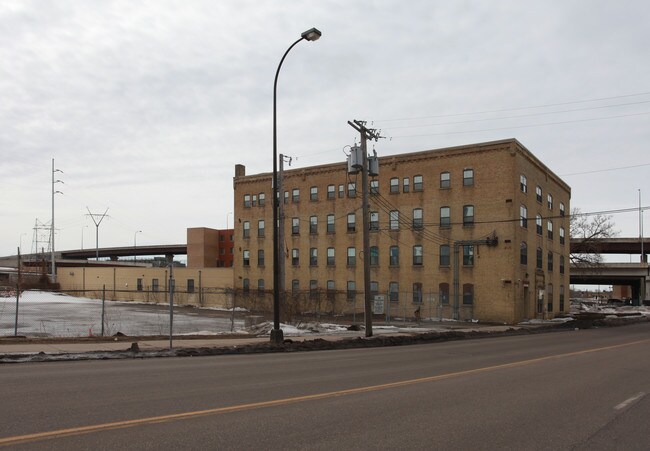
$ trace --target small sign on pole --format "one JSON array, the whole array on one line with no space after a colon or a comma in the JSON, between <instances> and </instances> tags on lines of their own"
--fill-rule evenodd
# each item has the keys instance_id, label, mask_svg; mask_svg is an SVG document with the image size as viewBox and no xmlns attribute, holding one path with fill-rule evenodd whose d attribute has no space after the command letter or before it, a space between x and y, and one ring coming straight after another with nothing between
<instances>
[{"instance_id":1,"label":"small sign on pole","mask_svg":"<svg viewBox=\"0 0 650 451\"><path fill-rule=\"evenodd\" d=\"M381 295L375 295L373 301L374 299L373 306L373 314L379 315L383 315L385 311L385 296Z\"/></svg>"}]
</instances>

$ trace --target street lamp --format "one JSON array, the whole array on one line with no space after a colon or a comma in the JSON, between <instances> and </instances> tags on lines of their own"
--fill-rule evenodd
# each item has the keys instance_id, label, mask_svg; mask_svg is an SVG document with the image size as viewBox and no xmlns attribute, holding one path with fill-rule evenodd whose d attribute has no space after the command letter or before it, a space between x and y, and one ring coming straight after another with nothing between
<instances>
[{"instance_id":1,"label":"street lamp","mask_svg":"<svg viewBox=\"0 0 650 451\"><path fill-rule=\"evenodd\" d=\"M287 55L294 46L303 40L312 41L318 40L321 36L321 32L315 28L311 28L301 34L301 37L292 44L285 52L277 68L274 81L273 94L273 177L272 181L273 231L273 294L274 325L270 335L271 342L278 344L283 343L283 333L280 327L279 300L279 254L278 223L278 179L277 126L277 110L276 106L277 90L277 83L280 70Z\"/></svg>"},{"instance_id":2,"label":"street lamp","mask_svg":"<svg viewBox=\"0 0 650 451\"><path fill-rule=\"evenodd\" d=\"M136 230L134 234L134 263L135 263L137 258L136 255L136 251L137 243L136 238L137 240L137 235L138 233L142 233L142 230Z\"/></svg>"}]
</instances>

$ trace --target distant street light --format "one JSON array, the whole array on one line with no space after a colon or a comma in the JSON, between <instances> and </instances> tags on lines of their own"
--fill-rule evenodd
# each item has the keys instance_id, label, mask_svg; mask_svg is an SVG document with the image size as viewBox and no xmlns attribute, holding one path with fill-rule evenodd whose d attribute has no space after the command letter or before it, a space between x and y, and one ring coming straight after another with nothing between
<instances>
[{"instance_id":1,"label":"distant street light","mask_svg":"<svg viewBox=\"0 0 650 451\"><path fill-rule=\"evenodd\" d=\"M81 229L81 250L85 249L84 248L84 229L88 227L88 225L84 225Z\"/></svg>"},{"instance_id":2,"label":"distant street light","mask_svg":"<svg viewBox=\"0 0 650 451\"><path fill-rule=\"evenodd\" d=\"M136 257L137 239L137 235L138 233L142 233L142 230L137 230L139 231L135 231L134 236L134 264L136 261Z\"/></svg>"},{"instance_id":3,"label":"distant street light","mask_svg":"<svg viewBox=\"0 0 650 451\"><path fill-rule=\"evenodd\" d=\"M273 291L274 325L270 335L271 342L278 344L283 342L283 333L280 328L279 295L279 254L278 223L278 170L277 133L277 84L279 73L285 58L292 48L302 40L315 41L319 39L322 33L314 27L301 34L301 38L297 40L287 49L279 63L275 76L273 91L273 177L272 181L273 187L272 201L273 211L273 275L274 273Z\"/></svg>"}]
</instances>

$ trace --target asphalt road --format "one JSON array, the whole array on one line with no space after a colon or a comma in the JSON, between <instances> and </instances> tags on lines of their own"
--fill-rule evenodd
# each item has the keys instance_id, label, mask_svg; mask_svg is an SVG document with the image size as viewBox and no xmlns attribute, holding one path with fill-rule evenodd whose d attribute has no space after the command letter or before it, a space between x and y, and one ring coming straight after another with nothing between
<instances>
[{"instance_id":1,"label":"asphalt road","mask_svg":"<svg viewBox=\"0 0 650 451\"><path fill-rule=\"evenodd\" d=\"M650 322L630 326L397 347L299 353L136 360L35 363L0 366L0 445L17 449L204 449L514 449L647 450L650 444Z\"/></svg>"}]
</instances>

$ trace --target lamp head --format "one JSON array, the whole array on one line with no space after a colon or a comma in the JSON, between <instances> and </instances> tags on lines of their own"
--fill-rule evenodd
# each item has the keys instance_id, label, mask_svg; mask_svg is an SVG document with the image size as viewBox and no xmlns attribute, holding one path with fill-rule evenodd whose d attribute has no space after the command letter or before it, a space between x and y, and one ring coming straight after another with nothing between
<instances>
[{"instance_id":1,"label":"lamp head","mask_svg":"<svg viewBox=\"0 0 650 451\"><path fill-rule=\"evenodd\" d=\"M302 33L301 36L304 39L310 41L314 41L318 40L321 36L323 34L319 30L315 28L312 28Z\"/></svg>"}]
</instances>

